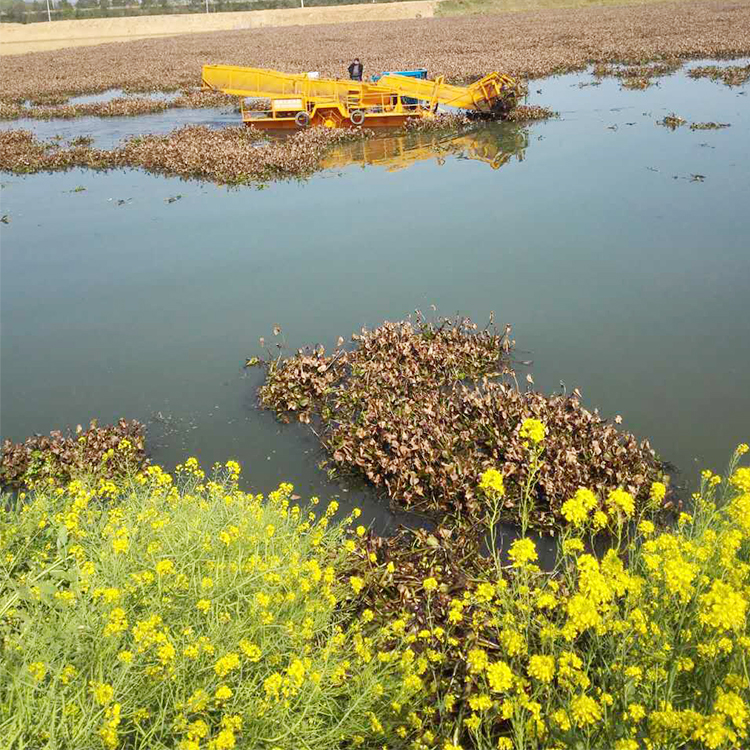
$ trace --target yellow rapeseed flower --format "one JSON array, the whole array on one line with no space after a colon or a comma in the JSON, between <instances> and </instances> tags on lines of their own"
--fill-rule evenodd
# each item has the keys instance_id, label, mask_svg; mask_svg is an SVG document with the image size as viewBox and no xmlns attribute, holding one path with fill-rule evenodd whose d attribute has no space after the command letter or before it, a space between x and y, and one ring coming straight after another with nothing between
<instances>
[{"instance_id":1,"label":"yellow rapeseed flower","mask_svg":"<svg viewBox=\"0 0 750 750\"><path fill-rule=\"evenodd\" d=\"M744 492L750 492L750 468L746 467L737 468L730 478L730 481L733 486Z\"/></svg>"},{"instance_id":2,"label":"yellow rapeseed flower","mask_svg":"<svg viewBox=\"0 0 750 750\"><path fill-rule=\"evenodd\" d=\"M530 657L527 671L530 676L544 683L548 683L552 681L555 671L555 660L554 656L544 655L534 655Z\"/></svg>"},{"instance_id":3,"label":"yellow rapeseed flower","mask_svg":"<svg viewBox=\"0 0 750 750\"><path fill-rule=\"evenodd\" d=\"M521 568L532 562L536 561L538 558L536 547L533 541L528 538L522 538L514 541L511 546L508 555L514 566Z\"/></svg>"},{"instance_id":4,"label":"yellow rapeseed flower","mask_svg":"<svg viewBox=\"0 0 750 750\"><path fill-rule=\"evenodd\" d=\"M91 682L90 685L91 691L95 699L99 704L104 705L108 704L112 700L114 693L113 687L107 683L99 683Z\"/></svg>"},{"instance_id":5,"label":"yellow rapeseed flower","mask_svg":"<svg viewBox=\"0 0 750 750\"><path fill-rule=\"evenodd\" d=\"M28 665L27 669L34 679L38 682L42 681L46 675L47 671L46 665L42 662L35 662Z\"/></svg>"},{"instance_id":6,"label":"yellow rapeseed flower","mask_svg":"<svg viewBox=\"0 0 750 750\"><path fill-rule=\"evenodd\" d=\"M602 715L600 706L592 697L582 694L572 699L570 704L571 714L575 725L580 728L584 728L601 720Z\"/></svg>"},{"instance_id":7,"label":"yellow rapeseed flower","mask_svg":"<svg viewBox=\"0 0 750 750\"><path fill-rule=\"evenodd\" d=\"M528 418L524 420L519 433L521 438L530 440L535 444L539 444L544 440L546 433L546 426L540 420L533 418Z\"/></svg>"},{"instance_id":8,"label":"yellow rapeseed flower","mask_svg":"<svg viewBox=\"0 0 750 750\"><path fill-rule=\"evenodd\" d=\"M479 487L488 497L497 498L504 496L505 492L504 482L502 473L496 469L492 468L487 470L480 476Z\"/></svg>"},{"instance_id":9,"label":"yellow rapeseed flower","mask_svg":"<svg viewBox=\"0 0 750 750\"><path fill-rule=\"evenodd\" d=\"M490 687L493 692L507 692L512 688L514 680L513 672L507 663L503 661L496 661L486 666L486 674Z\"/></svg>"},{"instance_id":10,"label":"yellow rapeseed flower","mask_svg":"<svg viewBox=\"0 0 750 750\"><path fill-rule=\"evenodd\" d=\"M220 685L215 692L214 696L217 701L223 701L227 700L231 697L233 693L231 689L226 685Z\"/></svg>"},{"instance_id":11,"label":"yellow rapeseed flower","mask_svg":"<svg viewBox=\"0 0 750 750\"><path fill-rule=\"evenodd\" d=\"M469 668L472 673L478 673L484 670L488 663L487 653L482 649L472 649L468 652L467 661Z\"/></svg>"},{"instance_id":12,"label":"yellow rapeseed flower","mask_svg":"<svg viewBox=\"0 0 750 750\"><path fill-rule=\"evenodd\" d=\"M167 559L159 561L156 565L155 568L156 573L160 575L166 575L174 573L175 570L174 561Z\"/></svg>"},{"instance_id":13,"label":"yellow rapeseed flower","mask_svg":"<svg viewBox=\"0 0 750 750\"><path fill-rule=\"evenodd\" d=\"M218 660L217 661L214 666L214 670L219 677L224 677L231 671L240 667L240 661L239 654L233 652L225 655Z\"/></svg>"},{"instance_id":14,"label":"yellow rapeseed flower","mask_svg":"<svg viewBox=\"0 0 750 750\"><path fill-rule=\"evenodd\" d=\"M606 501L608 506L613 509L619 509L628 517L632 517L634 513L634 498L627 492L617 488L609 493Z\"/></svg>"}]
</instances>

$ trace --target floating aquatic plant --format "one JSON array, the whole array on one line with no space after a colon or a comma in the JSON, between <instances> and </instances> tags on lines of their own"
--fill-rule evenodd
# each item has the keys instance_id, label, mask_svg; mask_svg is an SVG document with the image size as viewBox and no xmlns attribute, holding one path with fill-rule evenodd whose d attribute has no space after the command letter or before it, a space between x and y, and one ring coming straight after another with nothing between
<instances>
[{"instance_id":1,"label":"floating aquatic plant","mask_svg":"<svg viewBox=\"0 0 750 750\"><path fill-rule=\"evenodd\" d=\"M527 482L531 470L522 425L527 418L542 420L548 431L544 459L534 471L537 479L533 526L550 530L559 523L562 503L582 485L600 490L624 487L642 502L652 481L661 476L663 467L646 441L642 443L582 406L579 394L549 396L516 388L510 361L513 344L508 327L501 334L492 325L481 330L469 319L429 321L419 314L414 320L389 323L352 335L352 349L343 348L343 338L329 355L321 346L267 362L267 378L259 393L261 405L274 410L282 420L321 421L317 430L333 471L357 473L388 493L398 507L473 519L486 512L477 487L481 473L494 466L501 470L508 485L519 489ZM504 519L518 520L517 491L502 509Z\"/></svg>"},{"instance_id":2,"label":"floating aquatic plant","mask_svg":"<svg viewBox=\"0 0 750 750\"><path fill-rule=\"evenodd\" d=\"M740 86L747 82L750 78L750 65L740 66L697 66L687 71L689 76L696 79L703 78L708 78L715 81L719 81L728 86Z\"/></svg>"},{"instance_id":3,"label":"floating aquatic plant","mask_svg":"<svg viewBox=\"0 0 750 750\"><path fill-rule=\"evenodd\" d=\"M658 124L668 128L671 130L674 130L683 125L687 122L685 119L674 113L671 113L658 122Z\"/></svg>"},{"instance_id":4,"label":"floating aquatic plant","mask_svg":"<svg viewBox=\"0 0 750 750\"><path fill-rule=\"evenodd\" d=\"M203 126L185 126L166 135L150 135L131 137L121 146L109 150L93 148L88 139L76 139L67 147L58 140L40 141L28 130L0 131L0 169L17 173L66 170L76 167L103 169L130 167L187 178L203 179L225 184L243 184L273 179L309 176L319 169L322 158L332 145L366 137L368 131L314 128L296 133L285 140L264 140L265 136L255 129L239 126L216 130Z\"/></svg>"},{"instance_id":5,"label":"floating aquatic plant","mask_svg":"<svg viewBox=\"0 0 750 750\"><path fill-rule=\"evenodd\" d=\"M518 105L507 114L506 119L515 122L525 122L530 121L551 119L559 116L557 112L548 107L536 105Z\"/></svg>"},{"instance_id":6,"label":"floating aquatic plant","mask_svg":"<svg viewBox=\"0 0 750 750\"><path fill-rule=\"evenodd\" d=\"M690 130L711 130L724 129L729 127L732 125L729 123L707 122L695 122L690 125Z\"/></svg>"}]
</instances>

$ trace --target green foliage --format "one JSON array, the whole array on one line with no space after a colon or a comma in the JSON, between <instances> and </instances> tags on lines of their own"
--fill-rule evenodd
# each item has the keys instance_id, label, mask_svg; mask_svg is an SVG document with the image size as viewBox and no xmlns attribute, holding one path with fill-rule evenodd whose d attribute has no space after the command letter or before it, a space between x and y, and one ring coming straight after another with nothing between
<instances>
[{"instance_id":1,"label":"green foliage","mask_svg":"<svg viewBox=\"0 0 750 750\"><path fill-rule=\"evenodd\" d=\"M64 486L39 488L18 508L0 514L0 735L3 748L182 748L303 748L327 750L343 743L372 747L390 743L397 718L390 701L411 699L396 649L380 655L378 634L364 635L361 622L350 618L352 587L336 575L347 524L328 524L336 505L317 515L290 503L291 486L283 485L266 499L237 489L238 464L230 462L208 482L193 458L180 468L177 484L156 466L121 482L94 486L78 480Z\"/></svg>"}]
</instances>

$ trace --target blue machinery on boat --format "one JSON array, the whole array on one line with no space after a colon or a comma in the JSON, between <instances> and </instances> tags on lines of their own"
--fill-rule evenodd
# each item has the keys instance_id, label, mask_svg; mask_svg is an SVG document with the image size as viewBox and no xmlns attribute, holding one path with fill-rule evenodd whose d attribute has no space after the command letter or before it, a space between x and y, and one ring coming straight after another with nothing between
<instances>
[{"instance_id":1,"label":"blue machinery on boat","mask_svg":"<svg viewBox=\"0 0 750 750\"><path fill-rule=\"evenodd\" d=\"M378 74L371 77L372 82L377 83L383 75L397 75L411 78L415 78L425 80L427 79L427 69L413 69L415 70L403 71L391 71ZM402 101L406 104L414 105L418 103L418 100L408 97L404 97Z\"/></svg>"}]
</instances>

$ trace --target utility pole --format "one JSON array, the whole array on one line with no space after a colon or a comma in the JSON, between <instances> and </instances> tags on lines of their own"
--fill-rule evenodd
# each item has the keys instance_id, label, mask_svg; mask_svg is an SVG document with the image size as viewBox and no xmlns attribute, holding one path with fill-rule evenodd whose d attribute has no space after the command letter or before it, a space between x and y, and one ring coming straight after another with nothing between
<instances>
[{"instance_id":1,"label":"utility pole","mask_svg":"<svg viewBox=\"0 0 750 750\"><path fill-rule=\"evenodd\" d=\"M50 4L50 0L46 0L47 11L48 15L48 22L51 22L51 15Z\"/></svg>"}]
</instances>

